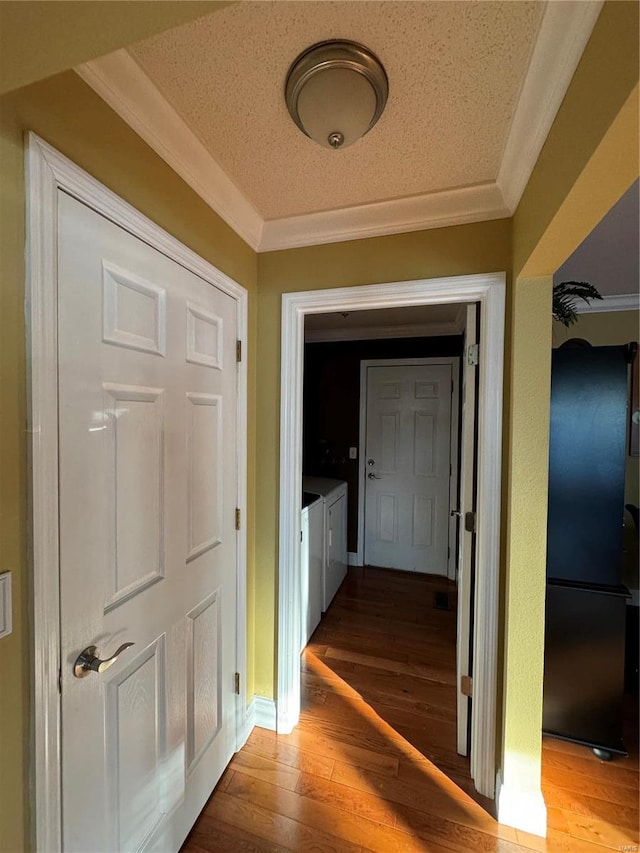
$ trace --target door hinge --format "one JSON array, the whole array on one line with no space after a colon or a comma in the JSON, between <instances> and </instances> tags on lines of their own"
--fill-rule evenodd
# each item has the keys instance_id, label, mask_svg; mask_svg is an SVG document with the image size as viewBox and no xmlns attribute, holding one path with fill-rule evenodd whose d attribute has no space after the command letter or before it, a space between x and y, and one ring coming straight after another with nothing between
<instances>
[{"instance_id":1,"label":"door hinge","mask_svg":"<svg viewBox=\"0 0 640 853\"><path fill-rule=\"evenodd\" d=\"M450 559L450 546L448 546L447 549L447 559Z\"/></svg>"},{"instance_id":2,"label":"door hinge","mask_svg":"<svg viewBox=\"0 0 640 853\"><path fill-rule=\"evenodd\" d=\"M241 528L241 510L238 508L236 508L235 513L235 528L238 532Z\"/></svg>"},{"instance_id":3,"label":"door hinge","mask_svg":"<svg viewBox=\"0 0 640 853\"><path fill-rule=\"evenodd\" d=\"M464 521L465 531L467 532L476 533L476 512L466 512L464 517Z\"/></svg>"},{"instance_id":4,"label":"door hinge","mask_svg":"<svg viewBox=\"0 0 640 853\"><path fill-rule=\"evenodd\" d=\"M60 666L58 674L58 691L60 695L62 691L62 669Z\"/></svg>"},{"instance_id":5,"label":"door hinge","mask_svg":"<svg viewBox=\"0 0 640 853\"><path fill-rule=\"evenodd\" d=\"M236 344L236 359L237 363L242 361L242 341L237 339Z\"/></svg>"},{"instance_id":6,"label":"door hinge","mask_svg":"<svg viewBox=\"0 0 640 853\"><path fill-rule=\"evenodd\" d=\"M235 694L240 695L240 675L237 671L235 674L234 681L234 688Z\"/></svg>"},{"instance_id":7,"label":"door hinge","mask_svg":"<svg viewBox=\"0 0 640 853\"><path fill-rule=\"evenodd\" d=\"M469 365L474 366L479 364L479 346L476 342L476 344L469 344L467 351L467 361Z\"/></svg>"},{"instance_id":8,"label":"door hinge","mask_svg":"<svg viewBox=\"0 0 640 853\"><path fill-rule=\"evenodd\" d=\"M461 694L467 697L472 697L472 676L461 676L460 685Z\"/></svg>"}]
</instances>

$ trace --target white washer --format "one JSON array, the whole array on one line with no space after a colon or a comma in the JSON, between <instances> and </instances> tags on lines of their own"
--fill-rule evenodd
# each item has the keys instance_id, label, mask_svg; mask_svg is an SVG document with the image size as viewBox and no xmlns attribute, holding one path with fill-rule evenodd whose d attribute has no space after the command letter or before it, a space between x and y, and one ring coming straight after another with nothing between
<instances>
[{"instance_id":1,"label":"white washer","mask_svg":"<svg viewBox=\"0 0 640 853\"><path fill-rule=\"evenodd\" d=\"M303 476L303 491L319 495L323 499L324 513L324 536L323 583L323 612L327 610L347 573L347 483L344 481L321 477Z\"/></svg>"},{"instance_id":2,"label":"white washer","mask_svg":"<svg viewBox=\"0 0 640 853\"><path fill-rule=\"evenodd\" d=\"M305 647L320 621L323 608L324 592L323 570L324 566L324 501L320 496L304 493L301 521L301 638L301 650Z\"/></svg>"}]
</instances>

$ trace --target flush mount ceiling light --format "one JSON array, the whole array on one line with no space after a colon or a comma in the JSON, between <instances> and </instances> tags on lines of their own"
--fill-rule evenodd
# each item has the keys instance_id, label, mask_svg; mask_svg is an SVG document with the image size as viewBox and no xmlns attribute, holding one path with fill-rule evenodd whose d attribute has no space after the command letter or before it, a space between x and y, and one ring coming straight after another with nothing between
<instances>
[{"instance_id":1,"label":"flush mount ceiling light","mask_svg":"<svg viewBox=\"0 0 640 853\"><path fill-rule=\"evenodd\" d=\"M388 80L384 69L377 57L365 47L351 41L336 40L319 43L305 50L294 62L288 72L285 89L286 104L293 120L303 133L324 147L336 149L348 147L366 134L375 124L384 110L388 94Z\"/></svg>"}]
</instances>

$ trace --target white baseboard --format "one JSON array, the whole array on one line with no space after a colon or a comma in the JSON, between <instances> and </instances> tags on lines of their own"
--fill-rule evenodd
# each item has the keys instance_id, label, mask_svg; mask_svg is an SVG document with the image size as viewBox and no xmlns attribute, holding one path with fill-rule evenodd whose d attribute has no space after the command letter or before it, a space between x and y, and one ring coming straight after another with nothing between
<instances>
[{"instance_id":1,"label":"white baseboard","mask_svg":"<svg viewBox=\"0 0 640 853\"><path fill-rule=\"evenodd\" d=\"M496 798L498 822L544 838L547 833L547 814L546 805L541 791L527 790L507 786L502 782L501 772L498 771L496 781Z\"/></svg>"},{"instance_id":2,"label":"white baseboard","mask_svg":"<svg viewBox=\"0 0 640 853\"><path fill-rule=\"evenodd\" d=\"M347 557L347 562L349 566L362 566L362 562L360 559L359 553L355 552L348 552Z\"/></svg>"},{"instance_id":3,"label":"white baseboard","mask_svg":"<svg viewBox=\"0 0 640 853\"><path fill-rule=\"evenodd\" d=\"M254 722L256 726L274 731L276 730L276 721L277 717L276 710L276 704L274 700L259 696L254 696L252 703L254 710Z\"/></svg>"},{"instance_id":4,"label":"white baseboard","mask_svg":"<svg viewBox=\"0 0 640 853\"><path fill-rule=\"evenodd\" d=\"M276 701L254 695L248 705L245 712L244 717L238 728L236 743L236 751L240 751L247 741L255 726L276 731Z\"/></svg>"}]
</instances>

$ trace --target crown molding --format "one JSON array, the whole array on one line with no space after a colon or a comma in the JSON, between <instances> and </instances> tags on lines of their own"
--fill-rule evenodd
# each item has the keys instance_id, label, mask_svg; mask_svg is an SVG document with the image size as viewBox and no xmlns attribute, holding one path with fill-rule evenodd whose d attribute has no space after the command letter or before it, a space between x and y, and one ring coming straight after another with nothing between
<instances>
[{"instance_id":1,"label":"crown molding","mask_svg":"<svg viewBox=\"0 0 640 853\"><path fill-rule=\"evenodd\" d=\"M263 252L374 237L503 218L512 215L521 197L601 9L604 0L582 0L578 2L548 2L514 116L496 182L453 189L332 210L266 220L221 167L128 52L124 48L75 68L80 77L189 184L222 219L257 252Z\"/></svg>"},{"instance_id":2,"label":"crown molding","mask_svg":"<svg viewBox=\"0 0 640 853\"><path fill-rule=\"evenodd\" d=\"M347 241L462 224L507 217L511 213L504 203L501 191L494 182L477 186L461 188L327 211L265 221L259 251L263 252L314 245Z\"/></svg>"},{"instance_id":3,"label":"crown molding","mask_svg":"<svg viewBox=\"0 0 640 853\"><path fill-rule=\"evenodd\" d=\"M237 187L127 51L122 48L103 57L83 64L75 68L76 73L202 198L244 240L256 251L259 247L264 219Z\"/></svg>"},{"instance_id":4,"label":"crown molding","mask_svg":"<svg viewBox=\"0 0 640 853\"><path fill-rule=\"evenodd\" d=\"M501 191L494 183L327 211L264 221L240 189L236 186L126 50L122 49L77 67L75 72L135 131L256 251L263 252L462 224L509 216L510 212L504 204Z\"/></svg>"},{"instance_id":5,"label":"crown molding","mask_svg":"<svg viewBox=\"0 0 640 853\"><path fill-rule=\"evenodd\" d=\"M624 311L636 311L640 310L640 293L634 293L632 294L622 294L605 296L600 300L590 300L589 303L581 301L575 304L574 309L577 314L598 313L602 313Z\"/></svg>"},{"instance_id":6,"label":"crown molding","mask_svg":"<svg viewBox=\"0 0 640 853\"><path fill-rule=\"evenodd\" d=\"M603 0L582 0L578 2L556 2L550 1L547 5L514 114L496 183L501 188L505 202L512 214L516 209L559 109L603 5Z\"/></svg>"}]
</instances>

